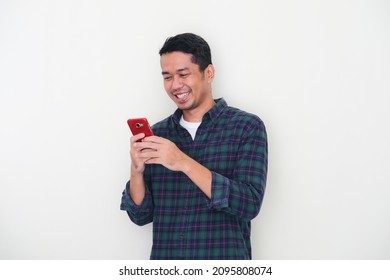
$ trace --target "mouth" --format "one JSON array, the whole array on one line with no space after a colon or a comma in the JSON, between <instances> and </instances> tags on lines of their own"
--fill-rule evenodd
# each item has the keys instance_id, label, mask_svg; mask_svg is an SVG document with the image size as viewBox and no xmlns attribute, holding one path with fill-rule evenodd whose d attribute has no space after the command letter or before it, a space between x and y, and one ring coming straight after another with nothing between
<instances>
[{"instance_id":1,"label":"mouth","mask_svg":"<svg viewBox=\"0 0 390 280\"><path fill-rule=\"evenodd\" d=\"M190 91L182 93L176 94L178 93L174 94L174 95L177 100L179 103L183 103L187 101L189 97L190 93Z\"/></svg>"},{"instance_id":2,"label":"mouth","mask_svg":"<svg viewBox=\"0 0 390 280\"><path fill-rule=\"evenodd\" d=\"M189 92L185 92L187 93L177 94L175 96L176 98L181 99L187 97L189 94Z\"/></svg>"}]
</instances>

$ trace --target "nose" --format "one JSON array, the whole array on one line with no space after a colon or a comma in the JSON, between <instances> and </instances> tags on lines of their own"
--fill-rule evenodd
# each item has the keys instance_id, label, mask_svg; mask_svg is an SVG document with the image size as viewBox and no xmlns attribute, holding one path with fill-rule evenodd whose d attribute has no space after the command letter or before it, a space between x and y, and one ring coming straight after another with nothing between
<instances>
[{"instance_id":1,"label":"nose","mask_svg":"<svg viewBox=\"0 0 390 280\"><path fill-rule=\"evenodd\" d=\"M173 92L177 91L177 90L182 88L183 85L181 79L178 77L173 77L172 82L172 90Z\"/></svg>"}]
</instances>

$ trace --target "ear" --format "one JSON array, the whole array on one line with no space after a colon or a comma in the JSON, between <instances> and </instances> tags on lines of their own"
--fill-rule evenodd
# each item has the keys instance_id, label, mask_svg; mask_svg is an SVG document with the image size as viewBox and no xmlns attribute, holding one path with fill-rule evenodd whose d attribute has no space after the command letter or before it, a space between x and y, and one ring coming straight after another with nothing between
<instances>
[{"instance_id":1,"label":"ear","mask_svg":"<svg viewBox=\"0 0 390 280\"><path fill-rule=\"evenodd\" d=\"M215 75L215 69L213 65L211 64L209 64L205 70L205 75L207 79L207 80L210 84L213 80Z\"/></svg>"}]
</instances>

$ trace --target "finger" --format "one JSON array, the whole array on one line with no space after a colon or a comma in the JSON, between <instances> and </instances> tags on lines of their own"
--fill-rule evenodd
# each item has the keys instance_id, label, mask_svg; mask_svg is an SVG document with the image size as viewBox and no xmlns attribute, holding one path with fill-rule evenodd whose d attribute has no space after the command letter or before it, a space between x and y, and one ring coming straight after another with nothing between
<instances>
[{"instance_id":1,"label":"finger","mask_svg":"<svg viewBox=\"0 0 390 280\"><path fill-rule=\"evenodd\" d=\"M145 134L144 133L141 133L137 134L131 137L130 140L130 141L132 144L140 140L145 137Z\"/></svg>"},{"instance_id":2,"label":"finger","mask_svg":"<svg viewBox=\"0 0 390 280\"><path fill-rule=\"evenodd\" d=\"M142 149L140 153L138 155L139 157L144 159L155 158L160 156L158 152L159 151L153 150L155 149L145 148L147 149Z\"/></svg>"},{"instance_id":3,"label":"finger","mask_svg":"<svg viewBox=\"0 0 390 280\"><path fill-rule=\"evenodd\" d=\"M143 141L146 142L162 143L164 142L164 138L160 137L153 135L155 136L151 136L145 137Z\"/></svg>"},{"instance_id":4,"label":"finger","mask_svg":"<svg viewBox=\"0 0 390 280\"><path fill-rule=\"evenodd\" d=\"M141 142L137 142L133 144L133 147L138 149L141 150L157 150L157 149L159 145L154 142L151 142L143 141Z\"/></svg>"},{"instance_id":5,"label":"finger","mask_svg":"<svg viewBox=\"0 0 390 280\"><path fill-rule=\"evenodd\" d=\"M143 163L146 164L162 164L161 160L158 158L153 157L148 159Z\"/></svg>"}]
</instances>

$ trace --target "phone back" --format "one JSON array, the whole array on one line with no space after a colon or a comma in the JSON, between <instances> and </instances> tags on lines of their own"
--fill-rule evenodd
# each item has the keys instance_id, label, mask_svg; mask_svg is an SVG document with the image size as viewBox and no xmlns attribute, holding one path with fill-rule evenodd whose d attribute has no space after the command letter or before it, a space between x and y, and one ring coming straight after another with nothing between
<instances>
[{"instance_id":1,"label":"phone back","mask_svg":"<svg viewBox=\"0 0 390 280\"><path fill-rule=\"evenodd\" d=\"M133 118L127 120L128 125L133 135L138 135L136 134L144 133L145 135L145 137L154 135L150 127L148 120L145 118Z\"/></svg>"}]
</instances>

